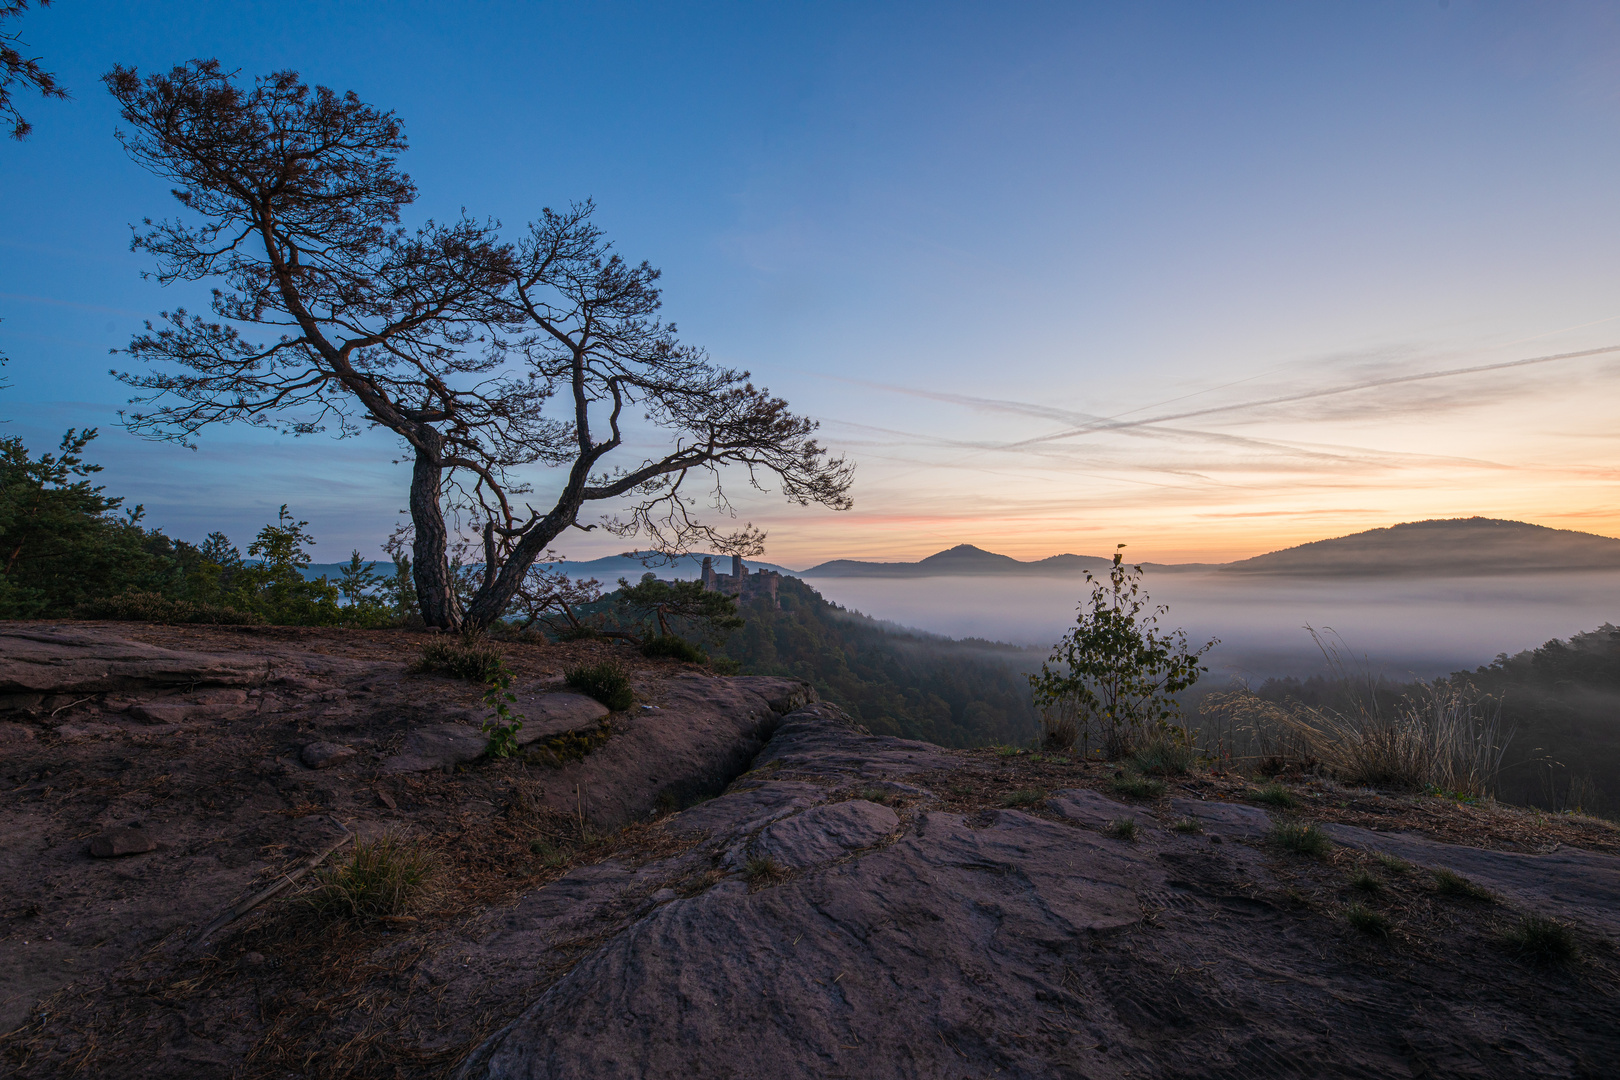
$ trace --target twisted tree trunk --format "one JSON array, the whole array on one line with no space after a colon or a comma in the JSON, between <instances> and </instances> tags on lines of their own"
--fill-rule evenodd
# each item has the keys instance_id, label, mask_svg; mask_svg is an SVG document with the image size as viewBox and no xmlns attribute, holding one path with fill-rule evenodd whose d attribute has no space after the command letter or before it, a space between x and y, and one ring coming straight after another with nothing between
<instances>
[{"instance_id":1,"label":"twisted tree trunk","mask_svg":"<svg viewBox=\"0 0 1620 1080\"><path fill-rule=\"evenodd\" d=\"M442 442L437 433L425 427L420 436L424 444L416 448L410 492L410 511L414 527L412 574L422 615L427 625L446 630L459 630L462 626L462 612L454 591L447 559L448 536L440 502L442 471L440 453Z\"/></svg>"}]
</instances>

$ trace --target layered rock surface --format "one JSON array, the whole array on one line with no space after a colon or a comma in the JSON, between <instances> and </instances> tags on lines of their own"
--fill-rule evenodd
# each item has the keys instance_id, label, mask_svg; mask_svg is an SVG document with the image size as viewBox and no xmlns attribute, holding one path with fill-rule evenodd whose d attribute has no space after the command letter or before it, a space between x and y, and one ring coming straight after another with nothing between
<instances>
[{"instance_id":1,"label":"layered rock surface","mask_svg":"<svg viewBox=\"0 0 1620 1080\"><path fill-rule=\"evenodd\" d=\"M1120 819L1150 821L1143 809L1081 788L1048 799L1057 821L1010 809L967 815L936 810L925 782L961 765L933 747L863 734L825 705L789 714L750 772L723 796L668 820L669 831L704 833L707 860L723 868L752 867L692 896L662 886L702 864L704 848L638 867L605 864L577 871L522 901L477 948L532 964L600 913L621 904L621 929L579 961L523 1014L485 1042L458 1071L459 1080L664 1077L932 1077L1595 1076L1620 1056L1614 985L1581 1001L1568 972L1545 972L1539 1005L1510 989L1469 986L1466 971L1427 970L1318 920L1302 922L1284 899L1267 855L1256 843L1272 821L1260 807L1179 799L1175 811L1203 822L1202 833L1143 828L1132 844L1101 831ZM1558 897L1600 931L1620 877L1615 858L1584 852L1513 855L1495 877L1528 902ZM1418 863L1483 867L1495 853L1359 830L1344 840L1378 844ZM869 800L885 790L913 793L903 817Z\"/></svg>"}]
</instances>

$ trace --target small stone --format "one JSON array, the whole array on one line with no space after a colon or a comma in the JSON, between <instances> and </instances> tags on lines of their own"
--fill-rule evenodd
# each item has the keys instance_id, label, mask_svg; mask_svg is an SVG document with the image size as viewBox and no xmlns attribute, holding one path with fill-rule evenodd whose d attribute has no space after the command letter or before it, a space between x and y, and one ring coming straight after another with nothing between
<instances>
[{"instance_id":1,"label":"small stone","mask_svg":"<svg viewBox=\"0 0 1620 1080\"><path fill-rule=\"evenodd\" d=\"M156 842L145 832L132 828L113 828L92 839L89 845L89 855L99 858L108 858L148 852L156 848Z\"/></svg>"},{"instance_id":2,"label":"small stone","mask_svg":"<svg viewBox=\"0 0 1620 1080\"><path fill-rule=\"evenodd\" d=\"M303 763L311 769L326 769L342 763L355 755L356 751L349 746L327 742L316 742L304 746L300 756Z\"/></svg>"}]
</instances>

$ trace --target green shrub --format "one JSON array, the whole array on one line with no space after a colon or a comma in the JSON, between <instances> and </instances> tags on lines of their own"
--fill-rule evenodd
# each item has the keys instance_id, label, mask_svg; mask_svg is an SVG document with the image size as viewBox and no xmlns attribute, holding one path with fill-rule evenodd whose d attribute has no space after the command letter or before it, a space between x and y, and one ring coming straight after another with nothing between
<instances>
[{"instance_id":1,"label":"green shrub","mask_svg":"<svg viewBox=\"0 0 1620 1080\"><path fill-rule=\"evenodd\" d=\"M1504 940L1527 958L1546 963L1565 963L1578 958L1579 951L1573 929L1561 921L1543 916L1531 914L1521 918L1503 934Z\"/></svg>"},{"instance_id":2,"label":"green shrub","mask_svg":"<svg viewBox=\"0 0 1620 1080\"><path fill-rule=\"evenodd\" d=\"M1387 937L1391 929L1391 923L1388 917L1359 903L1353 902L1345 907L1345 917L1352 927L1371 936Z\"/></svg>"},{"instance_id":3,"label":"green shrub","mask_svg":"<svg viewBox=\"0 0 1620 1080\"><path fill-rule=\"evenodd\" d=\"M422 672L432 672L480 683L488 684L498 681L504 673L503 654L495 645L483 640L441 637L428 641L411 670Z\"/></svg>"},{"instance_id":4,"label":"green shrub","mask_svg":"<svg viewBox=\"0 0 1620 1080\"><path fill-rule=\"evenodd\" d=\"M1449 869L1442 868L1433 871L1436 892L1443 896L1484 901L1494 900L1494 895L1489 890L1479 885Z\"/></svg>"},{"instance_id":5,"label":"green shrub","mask_svg":"<svg viewBox=\"0 0 1620 1080\"><path fill-rule=\"evenodd\" d=\"M710 658L704 652L684 639L674 635L659 635L648 640L640 646L640 652L647 658L665 658L689 663L700 664L705 662Z\"/></svg>"},{"instance_id":6,"label":"green shrub","mask_svg":"<svg viewBox=\"0 0 1620 1080\"><path fill-rule=\"evenodd\" d=\"M736 675L742 673L743 665L739 661L723 656L714 656L709 658L708 663L711 669L718 675Z\"/></svg>"},{"instance_id":7,"label":"green shrub","mask_svg":"<svg viewBox=\"0 0 1620 1080\"><path fill-rule=\"evenodd\" d=\"M1148 742L1132 755L1132 761L1140 772L1147 775L1166 776L1184 776L1194 763L1196 755L1193 748L1166 738L1158 737Z\"/></svg>"},{"instance_id":8,"label":"green shrub","mask_svg":"<svg viewBox=\"0 0 1620 1080\"><path fill-rule=\"evenodd\" d=\"M1110 789L1117 794L1133 798L1146 799L1158 798L1166 792L1166 785L1163 781L1134 774L1127 774L1112 779L1109 784Z\"/></svg>"},{"instance_id":9,"label":"green shrub","mask_svg":"<svg viewBox=\"0 0 1620 1080\"><path fill-rule=\"evenodd\" d=\"M599 701L613 711L623 711L630 708L635 698L626 672L620 665L609 660L592 665L580 665L565 671L565 681L571 687Z\"/></svg>"},{"instance_id":10,"label":"green shrub","mask_svg":"<svg viewBox=\"0 0 1620 1080\"><path fill-rule=\"evenodd\" d=\"M1261 788L1252 794L1251 798L1257 802L1281 808L1291 808L1298 805L1298 801L1285 785L1278 783L1273 783Z\"/></svg>"},{"instance_id":11,"label":"green shrub","mask_svg":"<svg viewBox=\"0 0 1620 1080\"><path fill-rule=\"evenodd\" d=\"M324 919L363 919L402 915L423 895L435 872L434 859L418 842L385 834L374 841L355 840L343 862L316 871L316 885L307 896L307 903Z\"/></svg>"},{"instance_id":12,"label":"green shrub","mask_svg":"<svg viewBox=\"0 0 1620 1080\"><path fill-rule=\"evenodd\" d=\"M146 622L166 624L252 625L264 624L265 620L261 615L226 606L170 599L153 592L133 591L79 605L74 611L75 618Z\"/></svg>"},{"instance_id":13,"label":"green shrub","mask_svg":"<svg viewBox=\"0 0 1620 1080\"><path fill-rule=\"evenodd\" d=\"M1132 818L1121 818L1109 822L1104 830L1107 834L1119 839L1130 842L1135 841L1139 834L1139 824Z\"/></svg>"},{"instance_id":14,"label":"green shrub","mask_svg":"<svg viewBox=\"0 0 1620 1080\"><path fill-rule=\"evenodd\" d=\"M1003 797L1000 804L1004 807L1026 807L1033 806L1043 801L1046 797L1046 792L1041 789L1017 789Z\"/></svg>"},{"instance_id":15,"label":"green shrub","mask_svg":"<svg viewBox=\"0 0 1620 1080\"><path fill-rule=\"evenodd\" d=\"M1324 857L1332 848L1331 842L1325 834L1313 824L1295 822L1285 822L1274 825L1268 837L1275 845L1287 851L1316 858Z\"/></svg>"},{"instance_id":16,"label":"green shrub","mask_svg":"<svg viewBox=\"0 0 1620 1080\"><path fill-rule=\"evenodd\" d=\"M859 789L856 793L857 798L867 801L880 804L888 804L894 797L895 793L889 789L869 786Z\"/></svg>"}]
</instances>

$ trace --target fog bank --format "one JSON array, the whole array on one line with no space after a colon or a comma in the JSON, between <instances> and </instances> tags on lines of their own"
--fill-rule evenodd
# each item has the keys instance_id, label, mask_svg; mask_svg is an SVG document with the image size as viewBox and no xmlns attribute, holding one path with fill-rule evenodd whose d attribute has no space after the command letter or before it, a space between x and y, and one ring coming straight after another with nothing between
<instances>
[{"instance_id":1,"label":"fog bank","mask_svg":"<svg viewBox=\"0 0 1620 1080\"><path fill-rule=\"evenodd\" d=\"M1512 653L1620 619L1620 571L1420 579L1304 579L1205 572L1144 575L1145 587L1155 602L1170 605L1163 625L1185 627L1199 642L1218 636L1223 642L1210 656L1212 673L1305 676L1323 669L1322 658L1304 626L1335 630L1358 658L1365 655L1375 669L1396 678L1426 677L1485 664L1502 652ZM1083 578L924 577L920 578L818 578L810 583L829 600L878 618L954 637L975 637L1048 647L1074 622L1077 601L1087 592Z\"/></svg>"}]
</instances>

